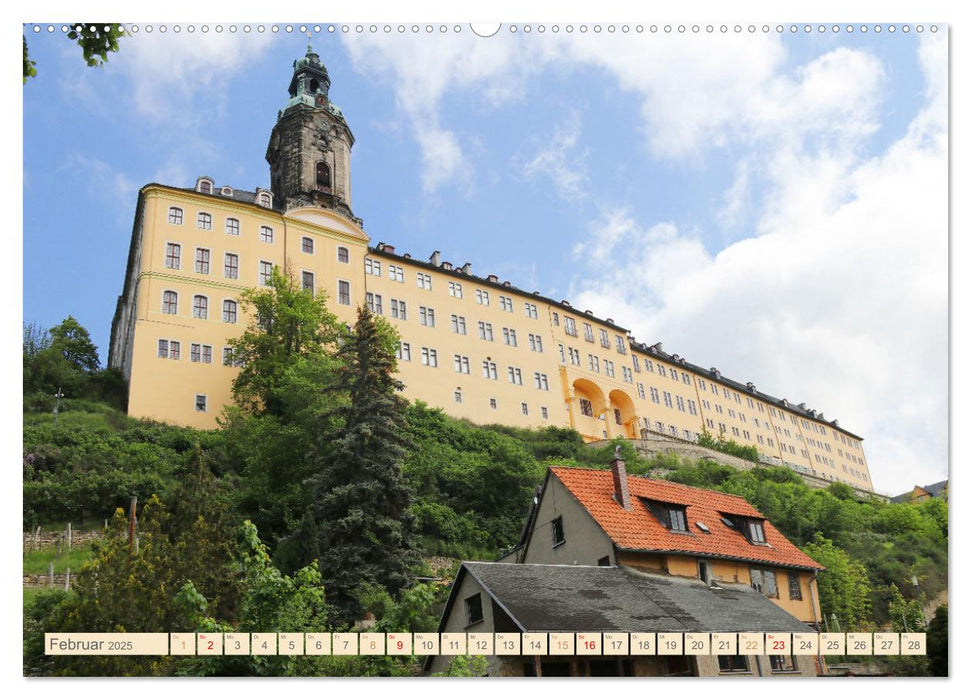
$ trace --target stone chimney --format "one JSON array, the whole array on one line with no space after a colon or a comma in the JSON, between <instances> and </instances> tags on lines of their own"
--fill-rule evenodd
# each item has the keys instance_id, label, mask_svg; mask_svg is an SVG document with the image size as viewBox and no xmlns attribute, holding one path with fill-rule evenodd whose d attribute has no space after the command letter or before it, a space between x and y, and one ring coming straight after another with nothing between
<instances>
[{"instance_id":1,"label":"stone chimney","mask_svg":"<svg viewBox=\"0 0 971 700\"><path fill-rule=\"evenodd\" d=\"M632 511L632 504L628 486L628 480L625 463L619 456L619 446L615 453L615 457L611 464L614 488L614 498L626 511Z\"/></svg>"},{"instance_id":2,"label":"stone chimney","mask_svg":"<svg viewBox=\"0 0 971 700\"><path fill-rule=\"evenodd\" d=\"M466 262L461 268L461 272L467 275L471 275L471 264L470 262Z\"/></svg>"},{"instance_id":3,"label":"stone chimney","mask_svg":"<svg viewBox=\"0 0 971 700\"><path fill-rule=\"evenodd\" d=\"M433 266L437 267L441 267L441 255L440 251L435 250L432 254L430 258L430 262Z\"/></svg>"}]
</instances>

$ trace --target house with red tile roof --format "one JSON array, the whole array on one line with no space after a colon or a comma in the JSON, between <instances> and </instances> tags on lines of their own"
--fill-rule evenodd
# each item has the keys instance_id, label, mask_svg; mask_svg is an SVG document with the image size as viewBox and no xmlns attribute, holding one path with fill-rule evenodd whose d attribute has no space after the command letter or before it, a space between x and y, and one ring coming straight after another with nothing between
<instances>
[{"instance_id":1,"label":"house with red tile roof","mask_svg":"<svg viewBox=\"0 0 971 700\"><path fill-rule=\"evenodd\" d=\"M720 584L748 584L802 623L820 629L820 617L816 575L824 567L796 547L743 497L627 474L623 460L615 459L610 470L551 467L533 502L519 545L500 560L506 563L623 566L645 573L700 580L715 588Z\"/></svg>"},{"instance_id":2,"label":"house with red tile roof","mask_svg":"<svg viewBox=\"0 0 971 700\"><path fill-rule=\"evenodd\" d=\"M627 474L624 462L616 457L609 470L551 467L533 500L519 544L497 562L462 562L438 626L438 633L476 634L476 653L486 656L489 676L813 676L825 671L822 658L803 655L773 655L769 648L744 654L738 633L811 633L819 628L819 607L815 576L823 567L796 547L742 497ZM723 646L702 654L633 651L634 633L661 641L662 634L698 633ZM439 655L426 658L424 674L446 672L453 657ZM602 645L602 652L589 656L569 650L582 637Z\"/></svg>"}]
</instances>

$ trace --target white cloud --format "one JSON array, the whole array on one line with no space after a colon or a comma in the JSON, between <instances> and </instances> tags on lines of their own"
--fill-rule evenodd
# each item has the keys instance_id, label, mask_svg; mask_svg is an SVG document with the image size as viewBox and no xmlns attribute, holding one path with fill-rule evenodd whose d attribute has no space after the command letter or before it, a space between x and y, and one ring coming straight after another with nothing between
<instances>
[{"instance_id":1,"label":"white cloud","mask_svg":"<svg viewBox=\"0 0 971 700\"><path fill-rule=\"evenodd\" d=\"M574 201L587 197L585 187L588 177L584 161L587 153L585 149L579 154L575 153L581 132L581 121L578 111L573 111L565 122L555 127L552 138L526 163L515 161L514 165L528 180L541 175L546 176L553 184L557 194L561 199Z\"/></svg>"},{"instance_id":2,"label":"white cloud","mask_svg":"<svg viewBox=\"0 0 971 700\"><path fill-rule=\"evenodd\" d=\"M445 100L460 98L501 102L518 97L529 77L543 70L568 71L591 66L604 70L606 81L640 99L644 150L656 157L699 167L714 149L737 155L734 178L716 215L725 226L737 225L745 211L755 237L738 240L719 252L705 250L698 233L672 221L640 224L623 204L602 208L589 237L574 249L587 264L569 292L582 308L605 311L649 340L661 339L700 364L717 362L726 373L812 405L865 437L877 487L900 491L914 481L936 481L946 464L946 338L947 290L946 39L925 37L920 52L928 83L927 106L913 121L906 136L875 158L864 159L867 140L877 129L888 76L878 58L862 49L837 48L794 68L783 38L772 33L753 36L652 36L558 35L427 42L390 37L348 37L345 41L357 68L389 80L422 150L426 193L452 182L469 184L474 172L461 134L442 116ZM545 176L560 197L583 184L572 152L582 151L582 141L561 125L561 132L521 168L526 177ZM902 428L914 438L901 445Z\"/></svg>"},{"instance_id":3,"label":"white cloud","mask_svg":"<svg viewBox=\"0 0 971 700\"><path fill-rule=\"evenodd\" d=\"M740 220L749 211L751 183L750 172L751 168L749 160L743 159L738 162L734 179L732 185L723 193L723 207L716 213L716 217L723 228L732 228L739 224Z\"/></svg>"},{"instance_id":4,"label":"white cloud","mask_svg":"<svg viewBox=\"0 0 971 700\"><path fill-rule=\"evenodd\" d=\"M877 157L860 159L860 139L875 127L876 92L883 72L870 58L842 51L823 56L799 73L803 82L784 85L776 94L782 105L761 97L752 122L734 128L773 131L779 136L764 172L773 186L764 192L757 236L738 241L711 257L694 236L667 222L648 227L615 214L599 222L581 249L601 272L607 264L611 273L581 277L575 288L579 307L612 311L614 317L648 342L664 339L666 347L705 367L716 362L726 376L755 383L762 390L811 405L863 437L876 488L894 492L942 478L947 464L947 243L946 42L928 37L919 52L928 84L927 101L905 135ZM821 75L841 76L840 65L853 80L867 80L874 89L856 90L818 84ZM828 135L809 148L803 138L782 138L788 128Z\"/></svg>"},{"instance_id":5,"label":"white cloud","mask_svg":"<svg viewBox=\"0 0 971 700\"><path fill-rule=\"evenodd\" d=\"M483 40L466 33L438 35L432 42L425 36L371 35L344 35L342 39L356 69L378 79L387 79L393 83L397 104L410 124L422 154L424 192L431 193L449 182L469 186L472 178L471 167L462 148L460 135L441 125L440 112L441 102L449 91L476 88L476 94L469 96L485 105L502 103L520 95L522 77L532 69L519 63L513 43L498 38Z\"/></svg>"},{"instance_id":6,"label":"white cloud","mask_svg":"<svg viewBox=\"0 0 971 700\"><path fill-rule=\"evenodd\" d=\"M196 33L147 33L142 31L122 39L118 53L110 58L113 67L126 73L130 81L133 102L138 114L153 121L195 126L210 119L214 111L225 109L225 85L233 77L259 61L272 40L269 35L222 32ZM198 100L204 103L193 106Z\"/></svg>"},{"instance_id":7,"label":"white cloud","mask_svg":"<svg viewBox=\"0 0 971 700\"><path fill-rule=\"evenodd\" d=\"M95 202L100 202L111 207L116 215L126 222L130 219L131 209L138 187L132 178L99 158L85 155L79 152L75 152L68 155L58 170L62 172L69 169L76 175L80 175L86 185L85 195Z\"/></svg>"}]
</instances>

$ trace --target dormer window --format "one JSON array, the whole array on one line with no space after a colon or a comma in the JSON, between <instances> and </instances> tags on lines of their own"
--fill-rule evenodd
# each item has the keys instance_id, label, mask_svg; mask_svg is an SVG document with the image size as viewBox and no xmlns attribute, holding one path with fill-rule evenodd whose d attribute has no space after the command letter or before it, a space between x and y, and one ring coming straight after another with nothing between
<instances>
[{"instance_id":1,"label":"dormer window","mask_svg":"<svg viewBox=\"0 0 971 700\"><path fill-rule=\"evenodd\" d=\"M754 544L763 544L766 542L762 521L752 520L747 521L747 539Z\"/></svg>"},{"instance_id":2,"label":"dormer window","mask_svg":"<svg viewBox=\"0 0 971 700\"><path fill-rule=\"evenodd\" d=\"M272 208L272 196L269 192L260 191L258 198L258 202L259 206L266 208Z\"/></svg>"},{"instance_id":3,"label":"dormer window","mask_svg":"<svg viewBox=\"0 0 971 700\"><path fill-rule=\"evenodd\" d=\"M233 196L233 192L232 188L228 186L225 186L220 189L220 194L227 197L231 197Z\"/></svg>"},{"instance_id":4,"label":"dormer window","mask_svg":"<svg viewBox=\"0 0 971 700\"><path fill-rule=\"evenodd\" d=\"M647 508L658 520L663 525L670 531L688 533L688 530L685 506L676 504L669 504L643 499L641 500Z\"/></svg>"},{"instance_id":5,"label":"dormer window","mask_svg":"<svg viewBox=\"0 0 971 700\"><path fill-rule=\"evenodd\" d=\"M214 185L213 181L207 178L202 177L197 180L196 188L198 192L206 194L212 194L213 192Z\"/></svg>"},{"instance_id":6,"label":"dormer window","mask_svg":"<svg viewBox=\"0 0 971 700\"><path fill-rule=\"evenodd\" d=\"M726 526L731 527L739 531L746 539L750 544L767 545L764 527L763 520L734 515L722 516L722 521Z\"/></svg>"}]
</instances>

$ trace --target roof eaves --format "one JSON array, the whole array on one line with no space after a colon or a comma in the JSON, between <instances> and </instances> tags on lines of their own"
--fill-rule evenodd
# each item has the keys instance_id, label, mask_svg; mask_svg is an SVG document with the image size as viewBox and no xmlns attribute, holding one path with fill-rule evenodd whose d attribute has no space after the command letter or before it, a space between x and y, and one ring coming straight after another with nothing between
<instances>
[{"instance_id":1,"label":"roof eaves","mask_svg":"<svg viewBox=\"0 0 971 700\"><path fill-rule=\"evenodd\" d=\"M660 554L681 554L704 559L715 559L727 561L738 561L763 564L778 567L792 568L809 571L822 571L826 568L821 566L819 568L793 563L789 563L781 564L776 561L754 558L684 550L672 549L663 549L625 548L617 545L619 550L629 553Z\"/></svg>"},{"instance_id":2,"label":"roof eaves","mask_svg":"<svg viewBox=\"0 0 971 700\"><path fill-rule=\"evenodd\" d=\"M519 628L523 632L527 631L525 627L506 606L491 590L475 573L472 569L466 567L469 573L473 578L489 596L509 617ZM518 564L508 564L506 565L521 566ZM463 562L464 568L467 562Z\"/></svg>"}]
</instances>

